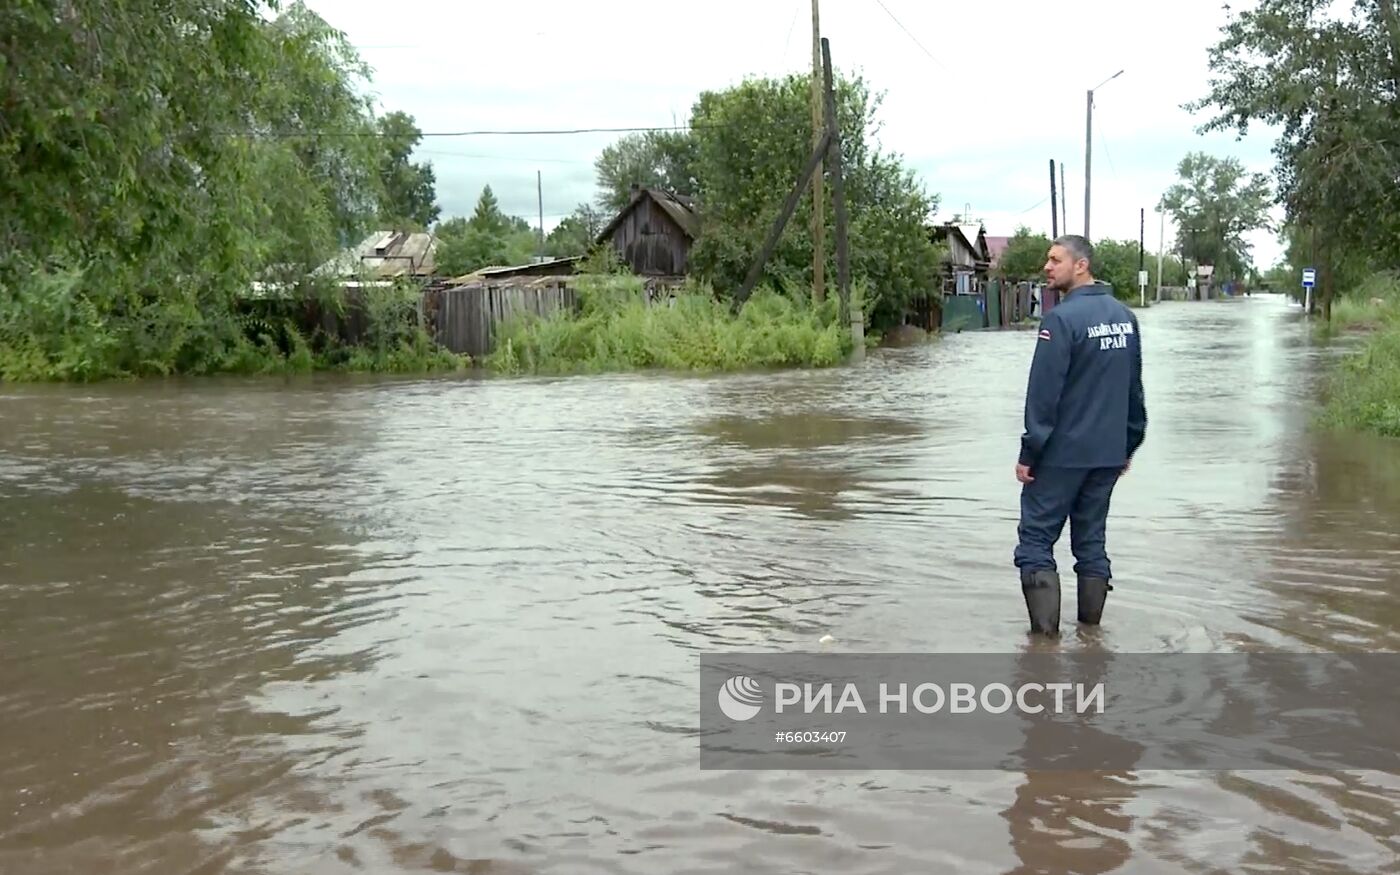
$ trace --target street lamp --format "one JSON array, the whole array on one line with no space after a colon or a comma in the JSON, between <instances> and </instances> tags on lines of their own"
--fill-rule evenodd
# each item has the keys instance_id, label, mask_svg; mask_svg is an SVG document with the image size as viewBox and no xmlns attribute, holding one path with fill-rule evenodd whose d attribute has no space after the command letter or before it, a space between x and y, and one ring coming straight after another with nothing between
<instances>
[{"instance_id":1,"label":"street lamp","mask_svg":"<svg viewBox=\"0 0 1400 875\"><path fill-rule=\"evenodd\" d=\"M1086 100L1086 152L1084 237L1091 242L1090 231L1091 146L1093 98L1094 92L1122 74L1124 70L1120 70L1094 88L1087 91Z\"/></svg>"}]
</instances>

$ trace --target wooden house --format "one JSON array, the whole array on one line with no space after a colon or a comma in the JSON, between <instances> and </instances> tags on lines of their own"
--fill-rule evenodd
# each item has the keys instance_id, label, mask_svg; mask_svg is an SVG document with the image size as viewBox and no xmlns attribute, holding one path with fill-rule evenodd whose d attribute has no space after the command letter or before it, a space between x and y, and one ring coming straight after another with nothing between
<instances>
[{"instance_id":1,"label":"wooden house","mask_svg":"<svg viewBox=\"0 0 1400 875\"><path fill-rule=\"evenodd\" d=\"M944 294L974 295L982 292L991 267L992 259L984 228L979 224L948 222L932 228L931 240L936 244L943 244L946 248L943 266L942 282Z\"/></svg>"},{"instance_id":2,"label":"wooden house","mask_svg":"<svg viewBox=\"0 0 1400 875\"><path fill-rule=\"evenodd\" d=\"M658 189L634 187L631 200L598 235L597 243L611 245L617 253L619 260L628 266L634 274L651 277L681 277L687 274L689 252L699 234L699 221L691 199Z\"/></svg>"}]
</instances>

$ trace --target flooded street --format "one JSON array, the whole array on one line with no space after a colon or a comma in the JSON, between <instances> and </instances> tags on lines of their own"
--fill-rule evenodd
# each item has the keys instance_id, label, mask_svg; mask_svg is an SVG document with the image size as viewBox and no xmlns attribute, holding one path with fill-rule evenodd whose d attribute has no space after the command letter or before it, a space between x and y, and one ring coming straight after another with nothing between
<instances>
[{"instance_id":1,"label":"flooded street","mask_svg":"<svg viewBox=\"0 0 1400 875\"><path fill-rule=\"evenodd\" d=\"M955 333L930 346L878 351L852 369L723 376L626 375L532 380L311 378L0 388L0 873L681 873L1400 872L1400 778L1374 773L701 772L696 734L698 655L711 651L1014 652L1027 646L1025 610L1013 564L1019 489L1013 474L1034 331ZM1269 297L1229 302L1164 304L1142 312L1148 440L1115 494L1107 541L1116 577L1099 643L1118 652L1400 649L1400 449L1392 442L1318 434L1307 426L1326 349L1309 341L1297 307ZM1062 648L1081 648L1070 579ZM1058 549L1062 570L1071 567L1067 529Z\"/></svg>"}]
</instances>

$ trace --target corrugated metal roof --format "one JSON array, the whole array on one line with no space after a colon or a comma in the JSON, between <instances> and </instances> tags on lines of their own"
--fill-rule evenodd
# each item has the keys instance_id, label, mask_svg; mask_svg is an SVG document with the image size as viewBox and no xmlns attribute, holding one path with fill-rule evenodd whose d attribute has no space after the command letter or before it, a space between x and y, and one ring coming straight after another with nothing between
<instances>
[{"instance_id":1,"label":"corrugated metal roof","mask_svg":"<svg viewBox=\"0 0 1400 875\"><path fill-rule=\"evenodd\" d=\"M572 274L577 263L583 260L583 256L570 256L522 265L494 265L480 268L468 274L454 278L452 283L463 284L478 280L493 279L515 276L556 276Z\"/></svg>"},{"instance_id":2,"label":"corrugated metal roof","mask_svg":"<svg viewBox=\"0 0 1400 875\"><path fill-rule=\"evenodd\" d=\"M437 238L430 233L387 230L378 230L368 236L356 246L344 251L317 269L317 274L345 277L363 274L379 279L410 275L429 275L433 273Z\"/></svg>"}]
</instances>

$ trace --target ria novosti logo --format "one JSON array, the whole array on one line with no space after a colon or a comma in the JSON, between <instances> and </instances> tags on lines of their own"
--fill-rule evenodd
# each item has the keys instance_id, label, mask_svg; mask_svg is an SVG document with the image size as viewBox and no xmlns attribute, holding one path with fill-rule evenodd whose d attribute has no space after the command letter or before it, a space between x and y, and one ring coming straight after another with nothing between
<instances>
[{"instance_id":1,"label":"ria novosti logo","mask_svg":"<svg viewBox=\"0 0 1400 875\"><path fill-rule=\"evenodd\" d=\"M723 714L732 720L745 721L757 715L761 708L763 698L759 684L748 676L735 676L728 679L722 686L718 695L718 703Z\"/></svg>"}]
</instances>

